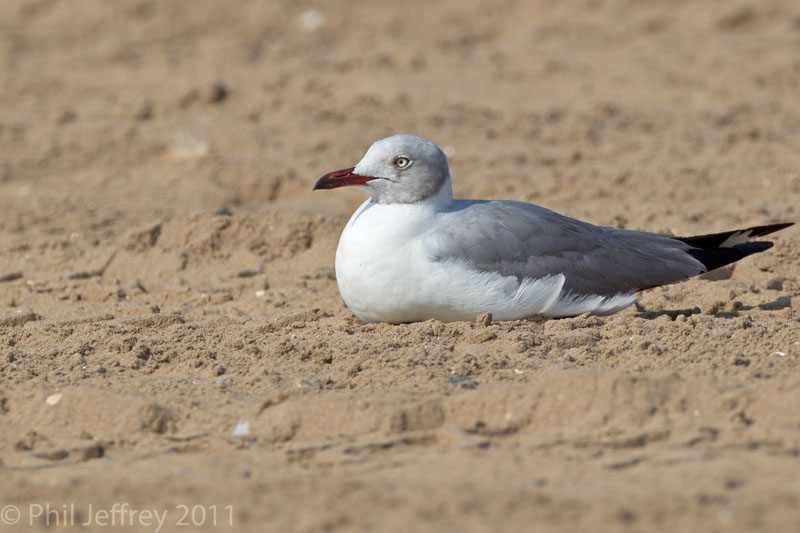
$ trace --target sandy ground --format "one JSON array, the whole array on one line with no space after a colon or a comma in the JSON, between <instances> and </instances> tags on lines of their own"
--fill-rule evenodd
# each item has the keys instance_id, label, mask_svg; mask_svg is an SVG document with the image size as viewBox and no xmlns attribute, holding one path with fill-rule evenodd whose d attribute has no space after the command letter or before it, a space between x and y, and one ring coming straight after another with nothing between
<instances>
[{"instance_id":1,"label":"sandy ground","mask_svg":"<svg viewBox=\"0 0 800 533\"><path fill-rule=\"evenodd\" d=\"M674 2L428 1L343 2L4 0L0 4L0 520L1 531L63 530L65 522L101 532L112 519L132 531L155 531L153 512L168 513L160 530L253 531L798 531L800 518L800 230L794 227L775 236L776 247L714 277L644 292L638 306L612 317L487 323L365 325L353 317L338 296L332 260L340 231L364 195L359 191L310 191L321 173L355 164L373 140L399 131L422 135L448 148L456 196L528 200L594 223L678 234L702 233L800 218L800 3L789 1Z\"/></svg>"}]
</instances>

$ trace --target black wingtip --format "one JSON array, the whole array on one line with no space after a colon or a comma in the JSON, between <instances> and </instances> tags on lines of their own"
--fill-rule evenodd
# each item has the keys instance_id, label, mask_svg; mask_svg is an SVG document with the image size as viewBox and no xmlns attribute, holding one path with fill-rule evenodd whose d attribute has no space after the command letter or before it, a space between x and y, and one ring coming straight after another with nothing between
<instances>
[{"instance_id":1,"label":"black wingtip","mask_svg":"<svg viewBox=\"0 0 800 533\"><path fill-rule=\"evenodd\" d=\"M694 248L687 250L687 253L705 265L707 272L730 264L750 255L762 252L773 247L773 243L766 241L756 241L754 242L742 243L731 247L701 248Z\"/></svg>"},{"instance_id":2,"label":"black wingtip","mask_svg":"<svg viewBox=\"0 0 800 533\"><path fill-rule=\"evenodd\" d=\"M677 239L691 246L687 253L699 261L710 271L735 262L747 256L767 250L773 246L773 242L765 241L740 242L744 239L758 237L770 234L792 226L793 222L780 223L758 226L726 232L688 237L681 237Z\"/></svg>"},{"instance_id":3,"label":"black wingtip","mask_svg":"<svg viewBox=\"0 0 800 533\"><path fill-rule=\"evenodd\" d=\"M718 233L686 237L675 237L679 240L697 248L715 248L720 246L733 235L738 234L747 234L748 238L760 237L766 235L776 232L794 225L794 222L787 222L751 227L743 229Z\"/></svg>"}]
</instances>

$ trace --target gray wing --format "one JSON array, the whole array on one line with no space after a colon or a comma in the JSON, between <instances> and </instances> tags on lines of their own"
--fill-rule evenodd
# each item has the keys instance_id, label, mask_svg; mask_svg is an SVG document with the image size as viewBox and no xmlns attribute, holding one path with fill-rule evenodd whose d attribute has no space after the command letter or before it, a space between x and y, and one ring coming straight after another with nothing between
<instances>
[{"instance_id":1,"label":"gray wing","mask_svg":"<svg viewBox=\"0 0 800 533\"><path fill-rule=\"evenodd\" d=\"M564 289L576 295L587 294L610 296L676 282L706 271L703 264L686 252L691 246L676 239L654 234L596 226L570 218L532 204L510 201L478 201L456 200L451 210L440 214L439 222L432 234L432 259L441 261L450 260L464 261L481 271L494 272L520 279L537 278L562 273L565 277Z\"/></svg>"}]
</instances>

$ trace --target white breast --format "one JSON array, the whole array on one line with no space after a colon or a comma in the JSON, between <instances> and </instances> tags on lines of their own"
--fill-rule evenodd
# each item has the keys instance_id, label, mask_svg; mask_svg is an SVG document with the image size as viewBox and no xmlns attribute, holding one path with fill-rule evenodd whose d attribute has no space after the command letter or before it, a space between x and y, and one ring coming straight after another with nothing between
<instances>
[{"instance_id":1,"label":"white breast","mask_svg":"<svg viewBox=\"0 0 800 533\"><path fill-rule=\"evenodd\" d=\"M419 235L433 219L433 210L417 204L379 204L367 201L354 213L343 232L337 249L335 267L340 292L347 306L361 319L368 322L384 321L389 322L402 322L414 319L405 317L413 310L420 296L419 279L425 275L420 269L426 262L422 254Z\"/></svg>"}]
</instances>

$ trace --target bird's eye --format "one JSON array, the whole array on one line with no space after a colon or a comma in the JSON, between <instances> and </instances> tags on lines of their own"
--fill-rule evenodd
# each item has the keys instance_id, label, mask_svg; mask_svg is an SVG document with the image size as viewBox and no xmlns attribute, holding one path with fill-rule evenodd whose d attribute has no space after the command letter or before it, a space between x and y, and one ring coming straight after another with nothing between
<instances>
[{"instance_id":1,"label":"bird's eye","mask_svg":"<svg viewBox=\"0 0 800 533\"><path fill-rule=\"evenodd\" d=\"M401 156L396 158L395 157L394 164L395 166L401 169L408 167L410 163L410 160L406 157Z\"/></svg>"}]
</instances>

